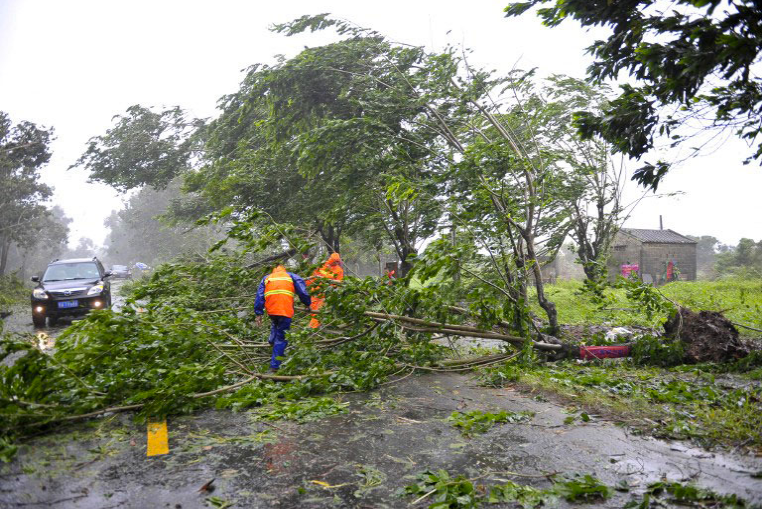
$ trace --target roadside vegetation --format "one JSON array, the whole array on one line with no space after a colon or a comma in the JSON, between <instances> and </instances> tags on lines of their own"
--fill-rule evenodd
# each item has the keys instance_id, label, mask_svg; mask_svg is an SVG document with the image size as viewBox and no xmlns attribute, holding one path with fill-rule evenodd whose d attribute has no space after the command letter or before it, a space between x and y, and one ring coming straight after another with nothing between
<instances>
[{"instance_id":1,"label":"roadside vegetation","mask_svg":"<svg viewBox=\"0 0 762 509\"><path fill-rule=\"evenodd\" d=\"M15 274L11 274L0 277L0 310L5 310L28 299L28 289L21 279L19 279Z\"/></svg>"},{"instance_id":2,"label":"roadside vegetation","mask_svg":"<svg viewBox=\"0 0 762 509\"><path fill-rule=\"evenodd\" d=\"M12 308L26 301L29 297L29 288L14 274L0 276L0 335L3 331L3 319L12 312Z\"/></svg>"},{"instance_id":3,"label":"roadside vegetation","mask_svg":"<svg viewBox=\"0 0 762 509\"><path fill-rule=\"evenodd\" d=\"M234 409L261 408L260 418L304 421L343 412L345 405L330 396L347 391L368 390L395 378L432 369L440 371L485 368L485 382L492 385L521 384L559 395L588 416L603 415L659 436L694 439L704 445L741 446L759 451L762 409L759 385L762 356L757 352L734 363L683 366L680 343L646 336L634 343L634 359L619 364L579 365L572 361L545 365L542 352L517 336L500 349L454 358L452 348L431 340L442 335L397 319L414 307L418 316L442 315L444 293L429 286L408 289L402 281L348 277L342 285L326 288L326 306L320 330L294 326L287 358L277 375L265 374L269 352L266 329L254 326L252 289L269 269L261 267L244 268L241 256L213 255L208 262L165 264L148 278L132 282L130 297L120 314L109 310L97 311L63 331L52 354L40 352L33 337L6 336L2 343L2 357L17 351L25 353L11 365L0 367L0 408L5 460L13 456L16 441L27 434L110 412L135 411L140 419L190 412L209 406ZM466 434L487 430L492 426L529 418L525 415L479 413L452 415L451 422ZM464 315L447 317L453 323L486 325L484 320ZM312 268L306 260L297 270L305 273ZM468 325L462 335L478 334Z\"/></svg>"},{"instance_id":4,"label":"roadside vegetation","mask_svg":"<svg viewBox=\"0 0 762 509\"><path fill-rule=\"evenodd\" d=\"M615 486L608 486L589 474L564 475L549 475L545 483L550 487L540 488L528 484L502 480L497 480L512 472L494 472L475 478L468 478L462 475L454 476L444 470L426 471L419 474L417 482L406 487L405 493L413 506L422 506L431 509L472 509L499 504L511 503L524 509L534 509L542 507L555 507L561 499L574 504L592 504L610 499L616 491L625 494L627 500L622 506L626 509L644 509L670 507L680 507L741 509L754 507L734 495L722 495L688 484L677 482L657 482L649 484L642 495L628 494L630 488L626 481Z\"/></svg>"}]
</instances>

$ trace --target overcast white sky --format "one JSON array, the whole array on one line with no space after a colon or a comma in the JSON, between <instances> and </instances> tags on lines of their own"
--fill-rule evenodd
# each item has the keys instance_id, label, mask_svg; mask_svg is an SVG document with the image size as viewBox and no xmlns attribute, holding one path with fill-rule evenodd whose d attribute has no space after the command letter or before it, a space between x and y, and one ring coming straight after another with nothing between
<instances>
[{"instance_id":1,"label":"overcast white sky","mask_svg":"<svg viewBox=\"0 0 762 509\"><path fill-rule=\"evenodd\" d=\"M271 62L275 54L293 55L304 46L314 46L328 40L326 34L287 38L267 31L269 24L291 20L304 14L328 12L378 30L397 40L440 50L446 42L463 43L476 51L471 61L497 70L538 67L543 74L561 73L582 77L589 60L583 50L594 38L571 21L553 30L542 27L536 18L504 19L502 9L510 0L464 2L445 0L388 0L383 2L294 0L277 2L219 0L215 1L169 0L0 0L0 109L9 113L14 121L27 120L57 129L53 158L43 173L45 181L55 187L53 203L61 205L72 220L71 244L84 235L102 244L107 232L102 222L112 209L121 208L123 198L105 185L88 183L86 171L66 169L81 155L89 138L103 133L111 124L111 118L134 103L148 106L179 105L199 117L214 116L217 98L238 89L242 69L257 62ZM684 193L680 197L644 200L625 226L657 229L660 213L666 226L684 234L713 235L726 243L736 243L740 237L762 238L762 207L758 198L762 185L762 170L756 165L744 167L740 162L749 149L741 142L734 139L709 156L691 160L669 174L659 191Z\"/></svg>"}]
</instances>

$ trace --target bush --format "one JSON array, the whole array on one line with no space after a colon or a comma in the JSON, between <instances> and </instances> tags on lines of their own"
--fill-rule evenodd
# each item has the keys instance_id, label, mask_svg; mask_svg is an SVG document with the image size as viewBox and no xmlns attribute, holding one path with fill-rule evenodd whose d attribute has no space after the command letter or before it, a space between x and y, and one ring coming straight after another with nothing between
<instances>
[{"instance_id":1,"label":"bush","mask_svg":"<svg viewBox=\"0 0 762 509\"><path fill-rule=\"evenodd\" d=\"M21 303L28 297L27 293L27 289L22 280L15 274L8 274L10 275L0 276L0 311L5 310L13 306Z\"/></svg>"}]
</instances>

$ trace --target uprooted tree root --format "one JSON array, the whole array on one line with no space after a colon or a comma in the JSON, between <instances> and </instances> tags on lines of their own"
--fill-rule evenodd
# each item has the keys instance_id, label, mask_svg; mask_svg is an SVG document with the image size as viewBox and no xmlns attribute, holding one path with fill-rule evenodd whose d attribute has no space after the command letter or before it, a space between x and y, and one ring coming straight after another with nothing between
<instances>
[{"instance_id":1,"label":"uprooted tree root","mask_svg":"<svg viewBox=\"0 0 762 509\"><path fill-rule=\"evenodd\" d=\"M664 325L666 336L680 341L684 348L684 360L688 363L715 362L723 362L736 360L745 357L749 354L749 349L740 339L738 331L731 321L724 317L722 313L713 311L705 311L695 312L681 306L677 311L672 314Z\"/></svg>"}]
</instances>

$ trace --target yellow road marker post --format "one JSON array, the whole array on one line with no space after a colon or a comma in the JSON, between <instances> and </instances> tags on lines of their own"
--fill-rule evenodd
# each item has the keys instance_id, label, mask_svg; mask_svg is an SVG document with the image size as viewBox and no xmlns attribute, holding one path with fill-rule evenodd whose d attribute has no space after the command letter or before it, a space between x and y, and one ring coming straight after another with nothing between
<instances>
[{"instance_id":1,"label":"yellow road marker post","mask_svg":"<svg viewBox=\"0 0 762 509\"><path fill-rule=\"evenodd\" d=\"M147 427L147 457L158 455L169 454L168 439L167 423L166 419L162 421L149 421Z\"/></svg>"}]
</instances>

